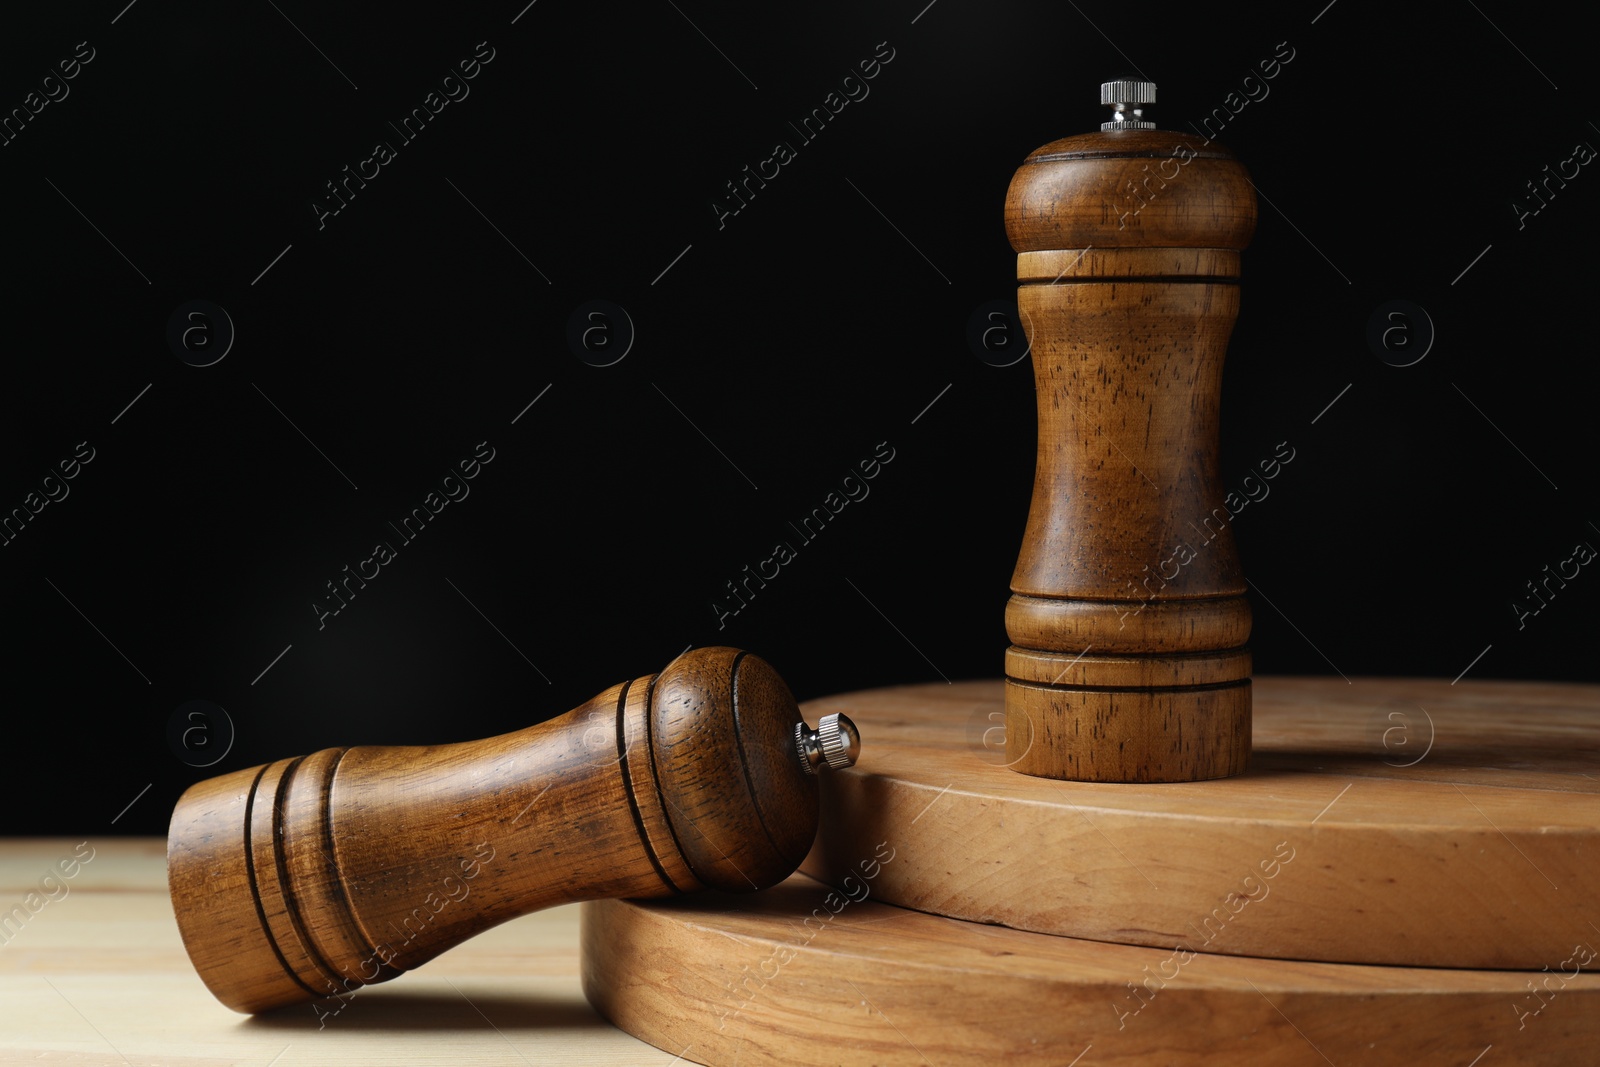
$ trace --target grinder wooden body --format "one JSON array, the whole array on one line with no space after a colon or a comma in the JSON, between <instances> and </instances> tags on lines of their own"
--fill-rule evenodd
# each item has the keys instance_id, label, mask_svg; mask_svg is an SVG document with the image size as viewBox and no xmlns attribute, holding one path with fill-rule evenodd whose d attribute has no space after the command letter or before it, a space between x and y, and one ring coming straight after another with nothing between
<instances>
[{"instance_id":1,"label":"grinder wooden body","mask_svg":"<svg viewBox=\"0 0 1600 1067\"><path fill-rule=\"evenodd\" d=\"M557 903L609 897L654 897L703 888L747 892L779 882L799 865L815 836L819 790L795 753L798 708L781 678L760 657L714 647L685 654L661 673L614 686L559 718L500 737L453 745L331 749L221 776L190 787L177 804L168 837L169 884L180 930L192 961L212 992L228 1006L246 1013L318 998L331 1007L363 985L387 980L497 923Z\"/></svg>"},{"instance_id":2,"label":"grinder wooden body","mask_svg":"<svg viewBox=\"0 0 1600 1067\"><path fill-rule=\"evenodd\" d=\"M1254 231L1256 198L1245 170L1227 151L1198 137L1161 130L1119 130L1065 138L1034 151L1013 178L1006 203L1006 233L1018 254L1019 306L1036 374L1039 432L1034 494L1006 613L1007 763L1020 772L1059 779L1110 781L1180 781L1227 776L1244 770L1250 746L1250 609L1218 472L1218 420L1223 359L1239 303L1239 254Z\"/></svg>"}]
</instances>

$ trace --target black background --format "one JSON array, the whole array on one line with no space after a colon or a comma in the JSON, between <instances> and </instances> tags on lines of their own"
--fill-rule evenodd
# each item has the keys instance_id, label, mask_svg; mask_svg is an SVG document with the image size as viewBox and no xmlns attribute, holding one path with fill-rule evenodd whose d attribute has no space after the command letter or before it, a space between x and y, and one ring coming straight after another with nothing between
<instances>
[{"instance_id":1,"label":"black background","mask_svg":"<svg viewBox=\"0 0 1600 1067\"><path fill-rule=\"evenodd\" d=\"M1099 125L1098 82L1138 72L1161 85L1152 118L1175 130L1213 110L1286 41L1295 57L1220 133L1264 194L1224 384L1222 464L1230 488L1286 439L1297 457L1234 524L1253 597L1256 672L1504 678L1595 680L1599 579L1586 570L1520 630L1511 601L1583 539L1600 546L1595 490L1593 235L1600 181L1587 166L1519 230L1513 199L1581 142L1600 146L1590 52L1581 35L1511 3L1187 5L1132 15L1126 5L908 0L889 4L511 3L329 9L282 0L237 6L119 0L12 17L0 49L0 106L9 112L85 39L96 56L0 153L7 317L0 509L16 508L82 440L96 456L0 555L4 607L2 833L161 832L180 790L203 776L338 744L447 742L503 732L562 711L616 681L657 670L688 645L729 643L769 657L802 700L852 688L1001 674L1004 604L1031 491L1035 431L1031 364L987 365L965 339L972 310L1015 293L1001 204L1015 166L1036 145ZM845 511L722 630L710 602L882 441L896 457ZM320 631L311 603L485 439L496 452L470 489ZM495 59L323 229L310 205L483 40ZM1438 331L1428 358L1405 369L1384 364L1364 341L1373 309L1394 298L1424 306ZM238 733L226 758L203 771L183 764L166 741L173 709L195 698L223 706ZM593 298L625 307L638 335L621 363L591 367L568 349L568 315ZM195 298L225 307L238 335L221 363L187 366L165 340L172 311ZM812 144L789 130L883 42L895 56ZM798 157L720 229L712 200L784 139Z\"/></svg>"}]
</instances>

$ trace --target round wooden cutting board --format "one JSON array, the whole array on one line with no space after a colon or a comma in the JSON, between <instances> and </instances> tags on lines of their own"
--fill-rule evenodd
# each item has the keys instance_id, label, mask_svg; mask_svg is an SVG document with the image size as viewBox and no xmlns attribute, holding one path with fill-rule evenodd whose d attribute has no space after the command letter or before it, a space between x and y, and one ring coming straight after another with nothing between
<instances>
[{"instance_id":1,"label":"round wooden cutting board","mask_svg":"<svg viewBox=\"0 0 1600 1067\"><path fill-rule=\"evenodd\" d=\"M883 847L896 855L872 880L872 898L938 915L1105 942L1217 954L1403 966L1554 970L1580 942L1600 944L1600 686L1426 680L1265 677L1254 682L1254 751L1245 774L1228 779L1172 784L1078 783L1031 777L1007 769L1002 682L984 681L869 690L812 701L802 708L808 719L843 711L861 727L862 758L823 783L821 831L803 870L841 889Z\"/></svg>"},{"instance_id":2,"label":"round wooden cutting board","mask_svg":"<svg viewBox=\"0 0 1600 1067\"><path fill-rule=\"evenodd\" d=\"M1040 1065L1210 1067L1347 1064L1566 1065L1592 1062L1600 1040L1600 980L1593 951L1565 952L1544 972L1426 969L1243 958L1099 943L952 920L879 903L873 896L901 856L886 849L851 885L857 901L799 874L771 890L742 896L700 895L669 901L602 901L584 905L581 934L584 990L596 1008L619 1027L682 1060L721 1067L794 1064L971 1065L1020 1062Z\"/></svg>"}]
</instances>

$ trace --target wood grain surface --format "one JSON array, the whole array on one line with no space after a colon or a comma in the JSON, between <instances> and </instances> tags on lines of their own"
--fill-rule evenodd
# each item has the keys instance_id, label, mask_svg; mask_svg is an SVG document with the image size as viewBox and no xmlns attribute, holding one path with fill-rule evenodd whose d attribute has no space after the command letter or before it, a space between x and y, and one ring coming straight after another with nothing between
<instances>
[{"instance_id":1,"label":"wood grain surface","mask_svg":"<svg viewBox=\"0 0 1600 1067\"><path fill-rule=\"evenodd\" d=\"M1005 204L1005 227L1012 246L1018 253L1064 249L1150 247L1242 250L1253 236L1257 216L1255 194L1244 165L1216 143L1176 130L1079 133L1050 143L1030 153L1009 186Z\"/></svg>"},{"instance_id":2,"label":"wood grain surface","mask_svg":"<svg viewBox=\"0 0 1600 1067\"><path fill-rule=\"evenodd\" d=\"M687 651L660 673L613 686L561 717L507 735L449 745L339 748L229 773L192 785L178 801L169 832L169 882L181 933L197 970L220 1001L242 1012L308 1001L332 1011L356 988L392 979L490 927L540 908L598 897L671 895L708 887L740 892L772 885L794 871L816 835L818 777L803 771L793 738L799 711L784 682L764 660L730 647Z\"/></svg>"},{"instance_id":3,"label":"wood grain surface","mask_svg":"<svg viewBox=\"0 0 1600 1067\"><path fill-rule=\"evenodd\" d=\"M1196 1067L1453 1064L1495 1067L1517 1064L1593 1064L1600 1037L1600 983L1594 954L1565 950L1545 973L1383 967L1230 957L1098 943L969 923L897 908L874 899L878 885L901 861L892 847L867 854L881 871L875 879L858 869L853 899L800 875L760 894L661 901L605 901L583 905L584 989L597 1008L618 1025L670 1051L691 1047L687 1058L719 1067L813 1063L860 1065L985 1065L1003 1063ZM1547 981L1548 991L1536 996L1528 986ZM1600 944L1592 930L1583 942Z\"/></svg>"},{"instance_id":4,"label":"wood grain surface","mask_svg":"<svg viewBox=\"0 0 1600 1067\"><path fill-rule=\"evenodd\" d=\"M0 1066L13 1067L455 1067L472 1064L670 1067L678 1050L662 1052L611 1026L586 1003L579 982L577 906L560 906L498 926L427 965L400 983L362 989L333 1016L319 1019L308 1004L247 1018L220 1005L197 976L182 947L167 891L164 840L87 837L93 857L58 889L52 881L21 927L3 917L40 889L41 879L86 839L0 839Z\"/></svg>"},{"instance_id":5,"label":"wood grain surface","mask_svg":"<svg viewBox=\"0 0 1600 1067\"><path fill-rule=\"evenodd\" d=\"M1094 940L1219 954L1428 967L1553 969L1578 942L1600 937L1600 824L1600 686L1500 682L1268 677L1256 679L1254 757L1243 776L1207 782L1156 784L1062 782L1010 773L1000 681L923 685L858 692L808 702L805 714L847 713L865 738L861 760L826 783L818 842L802 869L838 886L885 840L898 856L873 882L874 898L930 913Z\"/></svg>"},{"instance_id":6,"label":"wood grain surface","mask_svg":"<svg viewBox=\"0 0 1600 1067\"><path fill-rule=\"evenodd\" d=\"M1194 781L1238 774L1247 764L1250 743L1249 606L1219 471L1222 368L1239 307L1239 254L1254 232L1256 196L1244 167L1214 143L1169 130L1095 132L1050 143L1028 156L1011 181L1005 205L1006 230L1018 257L1018 310L1027 335L1036 385L1038 442L1033 494L1004 619L1011 642L1005 695L1010 735L1030 739L1008 754L1011 770L1055 779L1124 782ZM1092 653L1100 662L1095 683L1084 681L1080 658Z\"/></svg>"}]
</instances>

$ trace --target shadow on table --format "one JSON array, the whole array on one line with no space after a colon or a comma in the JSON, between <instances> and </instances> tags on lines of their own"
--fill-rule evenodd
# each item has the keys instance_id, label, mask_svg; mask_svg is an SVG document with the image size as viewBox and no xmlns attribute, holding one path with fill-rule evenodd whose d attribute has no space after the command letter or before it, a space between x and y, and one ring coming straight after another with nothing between
<instances>
[{"instance_id":1,"label":"shadow on table","mask_svg":"<svg viewBox=\"0 0 1600 1067\"><path fill-rule=\"evenodd\" d=\"M582 999L552 999L531 995L473 993L469 999L459 993L376 988L360 992L342 1003L331 1001L287 1007L247 1017L240 1025L250 1028L277 1031L360 1030L409 1031L562 1030L611 1029L610 1025Z\"/></svg>"}]
</instances>

